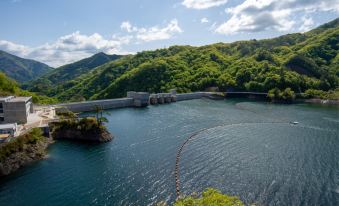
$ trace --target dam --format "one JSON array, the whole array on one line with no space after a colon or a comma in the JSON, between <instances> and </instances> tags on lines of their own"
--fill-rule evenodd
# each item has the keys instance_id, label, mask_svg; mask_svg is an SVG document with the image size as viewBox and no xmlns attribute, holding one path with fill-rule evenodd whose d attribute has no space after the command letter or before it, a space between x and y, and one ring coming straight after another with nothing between
<instances>
[{"instance_id":1,"label":"dam","mask_svg":"<svg viewBox=\"0 0 339 206\"><path fill-rule=\"evenodd\" d=\"M170 93L166 93L150 94L147 92L139 92L131 91L127 92L127 97L123 98L111 99L98 100L78 102L65 103L53 105L56 109L56 111L60 111L66 109L73 112L87 112L94 111L96 107L100 107L105 110L110 109L130 107L146 107L150 105L172 103L172 102L199 99L206 97L206 98L210 98L218 95L213 92L197 92L177 94L175 89L171 89Z\"/></svg>"}]
</instances>

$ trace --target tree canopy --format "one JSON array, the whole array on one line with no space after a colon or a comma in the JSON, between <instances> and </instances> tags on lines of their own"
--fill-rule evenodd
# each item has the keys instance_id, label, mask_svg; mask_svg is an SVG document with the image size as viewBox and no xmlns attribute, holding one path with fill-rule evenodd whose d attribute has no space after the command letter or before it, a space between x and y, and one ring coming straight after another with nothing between
<instances>
[{"instance_id":1,"label":"tree canopy","mask_svg":"<svg viewBox=\"0 0 339 206\"><path fill-rule=\"evenodd\" d=\"M174 206L244 206L244 204L238 197L225 195L216 189L208 188L202 193L201 197L197 197L189 196L179 200L175 203L174 202Z\"/></svg>"}]
</instances>

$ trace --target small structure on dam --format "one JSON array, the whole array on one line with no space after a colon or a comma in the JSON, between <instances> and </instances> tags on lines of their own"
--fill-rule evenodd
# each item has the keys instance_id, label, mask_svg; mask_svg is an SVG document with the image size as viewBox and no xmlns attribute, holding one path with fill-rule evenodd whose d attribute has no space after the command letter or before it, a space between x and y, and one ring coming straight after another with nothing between
<instances>
[{"instance_id":1,"label":"small structure on dam","mask_svg":"<svg viewBox=\"0 0 339 206\"><path fill-rule=\"evenodd\" d=\"M176 92L174 89L171 93L167 93L151 94L150 97L150 103L153 105L158 104L162 104L167 103L176 102Z\"/></svg>"},{"instance_id":2,"label":"small structure on dam","mask_svg":"<svg viewBox=\"0 0 339 206\"><path fill-rule=\"evenodd\" d=\"M170 92L171 96L171 100L172 102L176 102L177 100L176 95L177 97L177 94L176 89L171 89Z\"/></svg>"},{"instance_id":3,"label":"small structure on dam","mask_svg":"<svg viewBox=\"0 0 339 206\"><path fill-rule=\"evenodd\" d=\"M147 92L140 92L130 91L128 92L127 93L127 98L132 98L133 100L133 105L136 107L147 107L149 105L150 101L150 94Z\"/></svg>"},{"instance_id":4,"label":"small structure on dam","mask_svg":"<svg viewBox=\"0 0 339 206\"><path fill-rule=\"evenodd\" d=\"M154 105L157 104L158 104L158 94L151 94L150 97L150 104Z\"/></svg>"}]
</instances>

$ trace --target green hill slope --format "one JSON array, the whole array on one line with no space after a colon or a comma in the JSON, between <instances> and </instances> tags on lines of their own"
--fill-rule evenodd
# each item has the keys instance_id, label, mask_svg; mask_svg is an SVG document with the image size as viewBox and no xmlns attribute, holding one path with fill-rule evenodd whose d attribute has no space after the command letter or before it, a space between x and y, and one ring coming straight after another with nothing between
<instances>
[{"instance_id":1,"label":"green hill slope","mask_svg":"<svg viewBox=\"0 0 339 206\"><path fill-rule=\"evenodd\" d=\"M23 88L28 89L32 91L42 92L51 96L55 94L55 92L49 92L54 88L59 85L61 85L68 81L88 72L97 67L110 61L116 60L122 56L118 55L108 55L102 52L92 56L73 63L62 66L51 71L37 79L23 86Z\"/></svg>"},{"instance_id":2,"label":"green hill slope","mask_svg":"<svg viewBox=\"0 0 339 206\"><path fill-rule=\"evenodd\" d=\"M57 101L56 99L47 97L45 96L38 95L34 93L23 90L19 87L16 81L11 79L7 77L4 73L0 72L0 96L8 96L12 95L21 96L32 96L33 100L34 103L43 104L47 104L56 103Z\"/></svg>"},{"instance_id":3,"label":"green hill slope","mask_svg":"<svg viewBox=\"0 0 339 206\"><path fill-rule=\"evenodd\" d=\"M305 33L288 34L277 38L262 40L241 41L233 43L219 43L200 47L184 46L175 46L165 49L141 52L135 55L126 56L98 67L52 90L49 94L65 101L74 101L88 99L96 99L120 97L124 96L128 90L155 92L165 92L172 88L177 88L178 92L184 92L204 90L209 87L216 86L223 90L255 91L266 92L274 88L284 89L289 87L296 92L303 92L309 89L323 90L325 91L338 88L339 82L339 58L338 54L339 26L339 20L337 19L309 32Z\"/></svg>"},{"instance_id":4,"label":"green hill slope","mask_svg":"<svg viewBox=\"0 0 339 206\"><path fill-rule=\"evenodd\" d=\"M44 74L47 72L52 70L52 68L47 65L34 60L27 59L21 58L16 56L0 50L0 71L4 73L8 76L17 81L22 83L23 82L31 80Z\"/></svg>"}]
</instances>

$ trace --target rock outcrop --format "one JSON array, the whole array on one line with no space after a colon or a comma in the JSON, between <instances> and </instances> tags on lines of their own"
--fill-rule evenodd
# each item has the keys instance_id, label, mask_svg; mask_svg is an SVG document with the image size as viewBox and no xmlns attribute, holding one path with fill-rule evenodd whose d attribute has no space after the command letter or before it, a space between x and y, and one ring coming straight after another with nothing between
<instances>
[{"instance_id":1,"label":"rock outcrop","mask_svg":"<svg viewBox=\"0 0 339 206\"><path fill-rule=\"evenodd\" d=\"M52 123L49 125L51 129L50 136L54 139L64 139L81 141L92 142L102 143L103 142L107 142L113 139L113 136L107 131L106 127L99 123L93 118L84 118L79 121L77 120L69 120L58 122Z\"/></svg>"},{"instance_id":2,"label":"rock outcrop","mask_svg":"<svg viewBox=\"0 0 339 206\"><path fill-rule=\"evenodd\" d=\"M113 137L107 130L102 128L98 129L94 129L90 131L84 132L80 130L69 128L71 129L57 129L51 133L51 136L55 139L63 139L74 140L92 142L96 142L98 143L112 141Z\"/></svg>"},{"instance_id":3,"label":"rock outcrop","mask_svg":"<svg viewBox=\"0 0 339 206\"><path fill-rule=\"evenodd\" d=\"M46 150L49 144L50 144L54 141L50 138L44 138L34 143L26 144L23 145L23 147L11 153L0 159L0 176L2 176L10 174L22 167L32 163L33 162L45 158L46 154Z\"/></svg>"}]
</instances>

